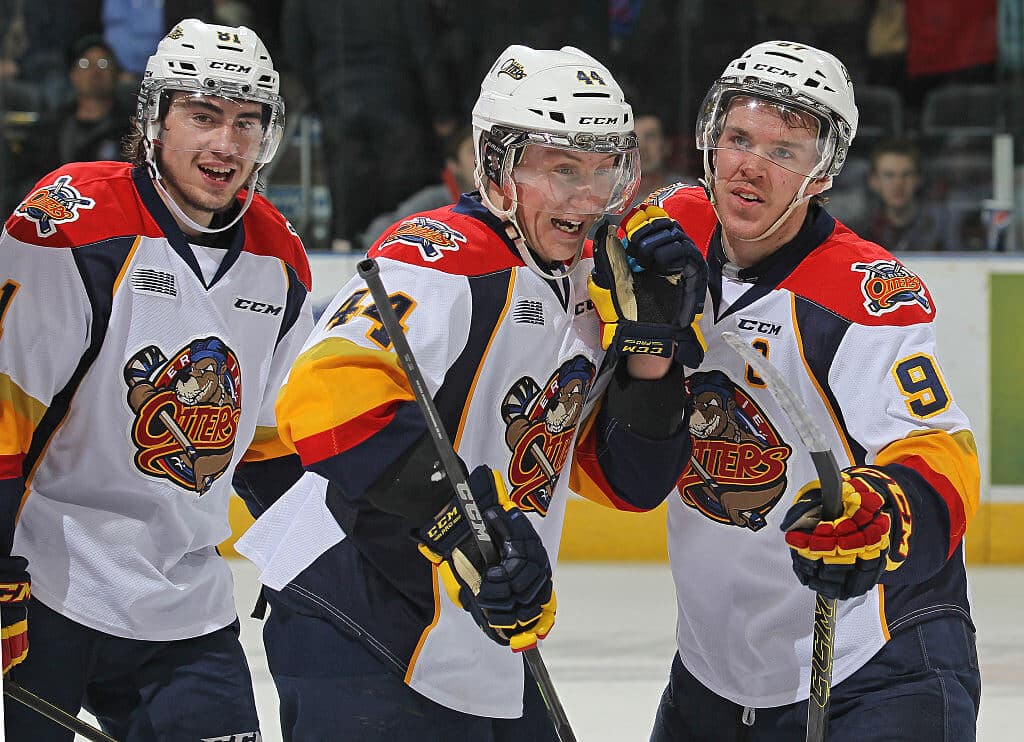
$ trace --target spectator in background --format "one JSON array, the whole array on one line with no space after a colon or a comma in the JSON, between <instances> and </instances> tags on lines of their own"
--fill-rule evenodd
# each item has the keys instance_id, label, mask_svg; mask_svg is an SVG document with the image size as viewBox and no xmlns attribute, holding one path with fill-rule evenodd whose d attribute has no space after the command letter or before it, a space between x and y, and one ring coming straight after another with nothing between
<instances>
[{"instance_id":1,"label":"spectator in background","mask_svg":"<svg viewBox=\"0 0 1024 742\"><path fill-rule=\"evenodd\" d=\"M472 128L467 125L444 141L445 159L445 166L441 173L441 181L424 187L400 203L394 210L381 214L374 219L363 234L362 241L365 246L371 246L388 227L406 216L424 211L429 211L458 201L460 194L476 190L474 179L475 160L473 143Z\"/></svg>"},{"instance_id":2,"label":"spectator in background","mask_svg":"<svg viewBox=\"0 0 1024 742\"><path fill-rule=\"evenodd\" d=\"M399 0L286 0L281 8L282 52L286 65L301 81L322 124L324 153L331 204L331 248L340 252L359 247L358 238L375 216L435 179L441 165L440 138L451 134L455 127L454 92L440 62L436 24L425 3L406 3Z\"/></svg>"},{"instance_id":3,"label":"spectator in background","mask_svg":"<svg viewBox=\"0 0 1024 742\"><path fill-rule=\"evenodd\" d=\"M75 97L59 111L56 117L52 140L58 160L53 166L77 161L124 160L121 141L130 130L130 119L134 112L134 101L118 94L117 82L120 69L115 52L100 35L83 37L73 44L69 61L68 75Z\"/></svg>"},{"instance_id":4,"label":"spectator in background","mask_svg":"<svg viewBox=\"0 0 1024 742\"><path fill-rule=\"evenodd\" d=\"M0 81L32 88L32 97L38 99L40 108L52 110L61 104L68 92L63 53L77 35L77 28L81 12L70 0L56 0L48 3L32 2L28 0L0 0Z\"/></svg>"},{"instance_id":5,"label":"spectator in background","mask_svg":"<svg viewBox=\"0 0 1024 742\"><path fill-rule=\"evenodd\" d=\"M657 114L640 112L635 117L634 126L638 141L641 163L641 177L638 195L643 198L656 189L681 181L696 184L696 179L686 177L670 169L670 159L672 151L672 145L664 130L662 119Z\"/></svg>"},{"instance_id":6,"label":"spectator in background","mask_svg":"<svg viewBox=\"0 0 1024 742\"><path fill-rule=\"evenodd\" d=\"M922 179L920 153L914 145L905 141L894 140L880 144L873 152L867 184L875 203L864 219L864 224L854 229L865 238L882 245L893 252L957 250L956 242L952 216L941 204L925 201L921 194Z\"/></svg>"}]
</instances>

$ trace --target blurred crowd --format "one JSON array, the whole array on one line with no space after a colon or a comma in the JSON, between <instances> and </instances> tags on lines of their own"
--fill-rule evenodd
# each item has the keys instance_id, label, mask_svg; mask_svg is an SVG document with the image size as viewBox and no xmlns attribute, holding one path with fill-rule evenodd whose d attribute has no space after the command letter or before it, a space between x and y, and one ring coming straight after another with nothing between
<instances>
[{"instance_id":1,"label":"blurred crowd","mask_svg":"<svg viewBox=\"0 0 1024 742\"><path fill-rule=\"evenodd\" d=\"M700 171L691 132L701 94L729 60L756 41L785 37L831 50L848 63L861 113L861 126L848 163L830 194L830 211L866 236L896 251L1005 249L992 232L992 134L1016 129L1020 162L1021 103L1004 92L1011 87L1001 65L996 0L851 0L827 5L805 0L562 0L554 13L550 2L475 0L113 0L0 0L0 123L0 207L8 214L39 177L66 161L119 158L144 63L168 26L183 17L254 28L267 43L283 78L282 91L288 107L288 142L267 172L268 195L299 226L309 249L364 250L392 219L444 204L473 187L469 113L486 66L510 42L541 48L579 47L606 61L633 100L642 155L642 194L676 180L694 183ZM312 142L312 164L303 165L295 153L303 120L318 122ZM327 193L325 213L310 213L308 199L288 199L302 188Z\"/></svg>"}]
</instances>

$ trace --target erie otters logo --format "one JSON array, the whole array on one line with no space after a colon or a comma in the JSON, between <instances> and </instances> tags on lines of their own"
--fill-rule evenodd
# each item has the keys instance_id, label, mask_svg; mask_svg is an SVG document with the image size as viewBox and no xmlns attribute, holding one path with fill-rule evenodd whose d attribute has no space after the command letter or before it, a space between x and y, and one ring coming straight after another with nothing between
<instances>
[{"instance_id":1,"label":"erie otters logo","mask_svg":"<svg viewBox=\"0 0 1024 742\"><path fill-rule=\"evenodd\" d=\"M95 200L81 195L79 191L71 185L72 178L69 174L57 177L54 183L40 188L34 192L16 208L15 213L35 223L37 233L39 237L48 237L56 231L56 224L76 221L79 217L79 209L92 209L95 205Z\"/></svg>"},{"instance_id":2,"label":"erie otters logo","mask_svg":"<svg viewBox=\"0 0 1024 742\"><path fill-rule=\"evenodd\" d=\"M786 488L786 463L792 451L750 397L721 371L694 373L688 384L694 407L690 420L693 448L690 463L677 484L683 502L714 521L757 531L766 526L765 516L775 505Z\"/></svg>"},{"instance_id":3,"label":"erie otters logo","mask_svg":"<svg viewBox=\"0 0 1024 742\"><path fill-rule=\"evenodd\" d=\"M440 221L426 217L421 216L403 222L381 243L380 247L395 243L402 243L419 248L425 261L434 262L442 258L444 250L451 251L459 251L460 243L465 244L467 239L464 235Z\"/></svg>"},{"instance_id":4,"label":"erie otters logo","mask_svg":"<svg viewBox=\"0 0 1024 742\"><path fill-rule=\"evenodd\" d=\"M899 262L894 260L880 260L869 263L856 263L851 266L852 270L863 272L865 277L860 287L865 298L865 307L871 315L878 316L895 310L905 304L918 303L926 312L931 313L930 301L925 293L921 279Z\"/></svg>"},{"instance_id":5,"label":"erie otters logo","mask_svg":"<svg viewBox=\"0 0 1024 742\"><path fill-rule=\"evenodd\" d=\"M136 447L135 464L146 475L166 479L200 496L206 493L215 480L223 474L231 460L240 412L241 381L239 364L234 353L217 337L195 340L168 359L158 347L150 345L134 354L124 366L124 380L128 387L127 401L136 417L130 434Z\"/></svg>"},{"instance_id":6,"label":"erie otters logo","mask_svg":"<svg viewBox=\"0 0 1024 742\"><path fill-rule=\"evenodd\" d=\"M501 416L506 425L505 440L512 453L509 472L510 499L523 511L534 511L546 516L557 479L570 453L573 436L596 373L594 364L581 355L563 363L542 388L529 376L521 377L507 393L501 405Z\"/></svg>"}]
</instances>

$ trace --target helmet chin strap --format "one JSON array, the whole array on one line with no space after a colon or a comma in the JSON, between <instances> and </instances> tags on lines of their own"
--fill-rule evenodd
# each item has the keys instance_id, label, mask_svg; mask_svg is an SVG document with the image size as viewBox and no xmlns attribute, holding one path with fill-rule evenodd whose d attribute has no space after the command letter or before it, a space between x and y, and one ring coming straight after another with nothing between
<instances>
[{"instance_id":1,"label":"helmet chin strap","mask_svg":"<svg viewBox=\"0 0 1024 742\"><path fill-rule=\"evenodd\" d=\"M226 225L218 228L212 228L198 223L184 213L180 206L163 184L163 177L156 163L154 148L147 138L146 142L147 152L147 164L154 184L163 197L169 209L178 221L196 232L207 234L212 234L226 231L240 221L253 201L255 193L259 167L255 167L246 182L247 195L241 209L233 220Z\"/></svg>"},{"instance_id":2,"label":"helmet chin strap","mask_svg":"<svg viewBox=\"0 0 1024 742\"><path fill-rule=\"evenodd\" d=\"M811 182L816 179L813 173L805 177L800 187L783 213L764 231L758 236L745 241L752 242L758 242L771 236L783 225L791 214L802 204L810 200L815 194L808 195L805 193ZM717 200L713 186L714 182L714 175L710 162L710 150L704 150L704 162L705 178L699 181L708 195L711 204L720 223L722 219L717 206ZM831 177L822 192L831 186Z\"/></svg>"},{"instance_id":3,"label":"helmet chin strap","mask_svg":"<svg viewBox=\"0 0 1024 742\"><path fill-rule=\"evenodd\" d=\"M507 235L512 241L520 257L531 271L543 279L547 280L568 276L577 268L582 256L585 240L581 241L580 245L570 263L557 272L546 270L537 262L533 252L526 243L524 231L519 224L516 215L518 203L515 191L515 183L512 184L513 192L510 209L500 209L493 202L488 193L482 174L478 168L474 174L474 179L484 205L492 214L503 221Z\"/></svg>"}]
</instances>

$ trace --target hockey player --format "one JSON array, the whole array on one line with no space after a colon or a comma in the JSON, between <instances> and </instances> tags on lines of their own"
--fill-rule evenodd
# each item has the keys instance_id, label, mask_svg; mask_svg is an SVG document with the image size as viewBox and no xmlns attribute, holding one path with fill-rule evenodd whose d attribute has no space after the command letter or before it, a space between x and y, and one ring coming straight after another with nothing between
<instances>
[{"instance_id":1,"label":"hockey player","mask_svg":"<svg viewBox=\"0 0 1024 742\"><path fill-rule=\"evenodd\" d=\"M833 741L973 739L981 686L966 587L962 537L980 497L978 460L968 421L953 400L936 358L933 299L919 278L881 246L865 241L830 216L819 197L840 171L857 129L858 114L847 69L833 55L798 43L775 41L756 45L728 65L705 98L695 131L705 168L705 188L677 185L658 190L646 200L676 218L708 257L710 305L700 324L709 348L700 369L687 380L694 407L689 423L693 436L692 461L669 498L669 549L678 602L677 651L651 740L795 740L805 738L815 592L838 599L829 739ZM820 522L821 493L811 461L790 421L758 377L720 338L723 331L736 332L782 372L827 436L842 468L843 513L835 522Z\"/></svg>"},{"instance_id":2,"label":"hockey player","mask_svg":"<svg viewBox=\"0 0 1024 742\"><path fill-rule=\"evenodd\" d=\"M454 205L412 216L388 229L370 250L488 525L502 561L487 566L470 538L469 527L452 505L454 493L365 284L358 277L339 291L301 353L277 402L278 424L310 473L242 538L241 549L262 567L271 610L264 633L286 740L554 740L555 734L536 686L517 651L532 647L550 631L556 607L551 581L569 483L627 507L644 509L660 481L668 490L689 458L681 367L670 358L677 344L700 353L690 326L699 308L685 296L705 296L704 259L681 231L640 259L655 279L635 286L636 313L623 308L629 288L610 264L627 265L618 240L597 234L593 303L587 294L595 259L584 237L604 212L625 210L634 194L639 174L631 111L611 73L592 57L569 46L557 51L510 46L486 75L474 112L477 189ZM611 355L599 380L605 354L595 303L600 304ZM629 351L661 349L661 356Z\"/></svg>"},{"instance_id":3,"label":"hockey player","mask_svg":"<svg viewBox=\"0 0 1024 742\"><path fill-rule=\"evenodd\" d=\"M230 534L227 513L233 479L255 508L284 491L302 472L297 458L280 443L272 410L277 391L313 323L307 298L311 276L302 245L283 217L254 191L259 169L273 157L281 136L284 112L274 68L262 41L250 29L209 25L190 18L174 27L150 57L139 95L135 162L72 163L44 177L8 220L0 242L0 568L4 671L24 687L73 714L86 706L109 734L123 740L258 740L259 728L249 671L239 640L230 569L215 547ZM5 705L8 740L70 740L74 735L17 703Z\"/></svg>"}]
</instances>

